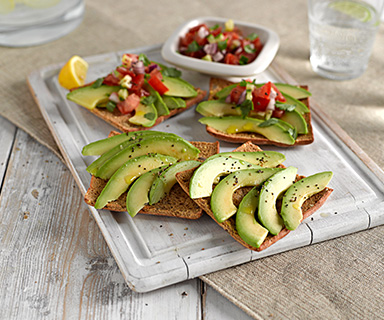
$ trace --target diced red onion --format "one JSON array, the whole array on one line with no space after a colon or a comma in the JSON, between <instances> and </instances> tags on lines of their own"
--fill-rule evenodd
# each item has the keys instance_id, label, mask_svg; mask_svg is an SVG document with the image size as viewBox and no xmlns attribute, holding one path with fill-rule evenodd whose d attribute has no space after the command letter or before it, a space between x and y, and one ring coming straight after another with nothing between
<instances>
[{"instance_id":1,"label":"diced red onion","mask_svg":"<svg viewBox=\"0 0 384 320\"><path fill-rule=\"evenodd\" d=\"M203 27L200 27L197 33L197 34L200 38L204 38L209 35L209 33L207 29Z\"/></svg>"},{"instance_id":2,"label":"diced red onion","mask_svg":"<svg viewBox=\"0 0 384 320\"><path fill-rule=\"evenodd\" d=\"M203 50L204 50L206 54L213 55L217 52L217 47L218 47L217 43L212 43L204 45Z\"/></svg>"},{"instance_id":3,"label":"diced red onion","mask_svg":"<svg viewBox=\"0 0 384 320\"><path fill-rule=\"evenodd\" d=\"M120 99L117 92L112 92L109 97L109 100L115 103L119 103L120 101Z\"/></svg>"},{"instance_id":4,"label":"diced red onion","mask_svg":"<svg viewBox=\"0 0 384 320\"><path fill-rule=\"evenodd\" d=\"M266 110L275 110L275 101L276 103L275 99L277 96L277 92L276 94L275 90L271 89L270 98L270 100L266 108Z\"/></svg>"},{"instance_id":5,"label":"diced red onion","mask_svg":"<svg viewBox=\"0 0 384 320\"><path fill-rule=\"evenodd\" d=\"M212 59L216 62L217 62L223 59L224 57L224 55L219 51L215 53L212 57Z\"/></svg>"},{"instance_id":6,"label":"diced red onion","mask_svg":"<svg viewBox=\"0 0 384 320\"><path fill-rule=\"evenodd\" d=\"M244 90L241 94L238 100L237 104L239 105L243 103L245 99L246 95L246 90Z\"/></svg>"},{"instance_id":7,"label":"diced red onion","mask_svg":"<svg viewBox=\"0 0 384 320\"><path fill-rule=\"evenodd\" d=\"M155 69L160 69L158 65L156 64L152 64L148 66L148 73L149 73Z\"/></svg>"},{"instance_id":8,"label":"diced red onion","mask_svg":"<svg viewBox=\"0 0 384 320\"><path fill-rule=\"evenodd\" d=\"M235 55L237 55L241 53L243 49L241 48L243 47L240 47L235 51Z\"/></svg>"},{"instance_id":9,"label":"diced red onion","mask_svg":"<svg viewBox=\"0 0 384 320\"><path fill-rule=\"evenodd\" d=\"M225 102L227 103L231 103L232 102L231 99L231 95L230 94L226 97Z\"/></svg>"},{"instance_id":10,"label":"diced red onion","mask_svg":"<svg viewBox=\"0 0 384 320\"><path fill-rule=\"evenodd\" d=\"M142 61L138 61L134 63L133 64L133 70L135 74L144 74L145 72L145 67L143 62Z\"/></svg>"}]
</instances>

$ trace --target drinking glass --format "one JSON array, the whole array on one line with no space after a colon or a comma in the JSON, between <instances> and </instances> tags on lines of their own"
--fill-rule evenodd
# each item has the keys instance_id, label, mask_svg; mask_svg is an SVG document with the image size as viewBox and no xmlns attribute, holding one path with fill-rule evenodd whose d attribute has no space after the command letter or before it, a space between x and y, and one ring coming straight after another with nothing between
<instances>
[{"instance_id":1,"label":"drinking glass","mask_svg":"<svg viewBox=\"0 0 384 320\"><path fill-rule=\"evenodd\" d=\"M0 0L0 45L4 46L17 47L30 46L42 44L59 38L67 34L76 28L82 21L85 7L84 0Z\"/></svg>"},{"instance_id":2,"label":"drinking glass","mask_svg":"<svg viewBox=\"0 0 384 320\"><path fill-rule=\"evenodd\" d=\"M337 80L344 80L356 78L363 74L367 68L377 30L380 23L380 18L383 8L384 0L308 0L308 12L310 44L310 62L313 69L316 73L324 77Z\"/></svg>"}]
</instances>

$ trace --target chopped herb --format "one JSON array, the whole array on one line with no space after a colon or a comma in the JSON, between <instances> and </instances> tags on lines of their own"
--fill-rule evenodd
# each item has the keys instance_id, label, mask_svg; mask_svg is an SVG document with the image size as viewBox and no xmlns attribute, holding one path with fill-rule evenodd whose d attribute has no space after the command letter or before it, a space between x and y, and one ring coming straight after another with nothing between
<instances>
[{"instance_id":1,"label":"chopped herb","mask_svg":"<svg viewBox=\"0 0 384 320\"><path fill-rule=\"evenodd\" d=\"M253 102L250 100L246 99L239 105L236 106L239 108L240 108L242 115L243 118L245 118L253 108Z\"/></svg>"},{"instance_id":2,"label":"chopped herb","mask_svg":"<svg viewBox=\"0 0 384 320\"><path fill-rule=\"evenodd\" d=\"M288 112L293 111L296 107L295 105L289 104L288 104L278 101L277 100L275 106L281 110L288 111Z\"/></svg>"},{"instance_id":3,"label":"chopped herb","mask_svg":"<svg viewBox=\"0 0 384 320\"><path fill-rule=\"evenodd\" d=\"M242 65L243 65L247 64L249 59L246 57L242 55L239 60L239 64Z\"/></svg>"},{"instance_id":4,"label":"chopped herb","mask_svg":"<svg viewBox=\"0 0 384 320\"><path fill-rule=\"evenodd\" d=\"M154 96L150 95L150 96L145 97L141 99L141 103L147 106L152 104L156 102L157 98L158 97Z\"/></svg>"},{"instance_id":5,"label":"chopped herb","mask_svg":"<svg viewBox=\"0 0 384 320\"><path fill-rule=\"evenodd\" d=\"M182 73L181 71L175 68L171 67L166 67L162 70L162 74L165 76L174 77L172 78L177 78L181 77Z\"/></svg>"},{"instance_id":6,"label":"chopped herb","mask_svg":"<svg viewBox=\"0 0 384 320\"><path fill-rule=\"evenodd\" d=\"M156 116L155 113L146 113L144 116L146 119L151 120L155 119Z\"/></svg>"},{"instance_id":7,"label":"chopped herb","mask_svg":"<svg viewBox=\"0 0 384 320\"><path fill-rule=\"evenodd\" d=\"M254 46L249 45L245 45L247 46L244 46L244 50L246 53L250 53L251 54L255 52L256 50L252 47Z\"/></svg>"},{"instance_id":8,"label":"chopped herb","mask_svg":"<svg viewBox=\"0 0 384 320\"><path fill-rule=\"evenodd\" d=\"M211 30L215 30L219 28L219 24L218 24L214 25L214 26L209 29Z\"/></svg>"},{"instance_id":9,"label":"chopped herb","mask_svg":"<svg viewBox=\"0 0 384 320\"><path fill-rule=\"evenodd\" d=\"M98 78L92 85L91 87L94 88L98 88L103 84L104 78Z\"/></svg>"},{"instance_id":10,"label":"chopped herb","mask_svg":"<svg viewBox=\"0 0 384 320\"><path fill-rule=\"evenodd\" d=\"M221 50L225 50L227 47L227 43L228 39L226 39L222 41L218 41L217 46L218 44L218 49Z\"/></svg>"},{"instance_id":11,"label":"chopped herb","mask_svg":"<svg viewBox=\"0 0 384 320\"><path fill-rule=\"evenodd\" d=\"M116 104L114 102L110 101L108 101L107 105L106 103L106 108L109 112L113 112L116 107Z\"/></svg>"},{"instance_id":12,"label":"chopped herb","mask_svg":"<svg viewBox=\"0 0 384 320\"><path fill-rule=\"evenodd\" d=\"M267 127L275 124L278 123L279 120L275 118L271 118L263 122L258 125L260 127Z\"/></svg>"},{"instance_id":13,"label":"chopped herb","mask_svg":"<svg viewBox=\"0 0 384 320\"><path fill-rule=\"evenodd\" d=\"M188 47L187 51L190 52L195 52L200 50L201 48L196 41L191 42L188 46Z\"/></svg>"},{"instance_id":14,"label":"chopped herb","mask_svg":"<svg viewBox=\"0 0 384 320\"><path fill-rule=\"evenodd\" d=\"M246 84L251 84L256 85L256 79L253 79L252 82L250 82L246 80L242 80L239 84L240 86L245 87L248 85Z\"/></svg>"},{"instance_id":15,"label":"chopped herb","mask_svg":"<svg viewBox=\"0 0 384 320\"><path fill-rule=\"evenodd\" d=\"M146 67L147 66L151 64L151 62L150 61L145 54L141 53L140 55L139 53L139 61L142 61Z\"/></svg>"},{"instance_id":16,"label":"chopped herb","mask_svg":"<svg viewBox=\"0 0 384 320\"><path fill-rule=\"evenodd\" d=\"M247 39L251 41L254 41L257 37L258 39L258 35L255 33L250 33L252 34L248 35Z\"/></svg>"},{"instance_id":17,"label":"chopped herb","mask_svg":"<svg viewBox=\"0 0 384 320\"><path fill-rule=\"evenodd\" d=\"M290 128L289 127L288 132L295 140L297 137L297 130L294 128Z\"/></svg>"}]
</instances>

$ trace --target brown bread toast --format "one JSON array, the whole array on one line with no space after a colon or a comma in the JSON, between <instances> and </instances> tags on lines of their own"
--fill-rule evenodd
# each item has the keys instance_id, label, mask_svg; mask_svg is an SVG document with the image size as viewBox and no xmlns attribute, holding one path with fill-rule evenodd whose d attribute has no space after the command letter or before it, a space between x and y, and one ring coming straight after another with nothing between
<instances>
[{"instance_id":1,"label":"brown bread toast","mask_svg":"<svg viewBox=\"0 0 384 320\"><path fill-rule=\"evenodd\" d=\"M112 113L105 108L95 108L90 111L97 116L123 132L129 132L142 130L146 130L150 129L159 124L165 120L190 108L204 99L207 92L198 88L195 88L198 93L196 97L185 99L186 104L186 108L179 108L171 110L168 115L160 116L157 119L155 123L152 127L145 127L132 124L128 121L133 115L129 114L125 115L121 114L117 107Z\"/></svg>"},{"instance_id":2,"label":"brown bread toast","mask_svg":"<svg viewBox=\"0 0 384 320\"><path fill-rule=\"evenodd\" d=\"M269 234L265 240L259 248L256 248L251 246L242 240L236 229L235 218L234 216L222 223L220 223L215 219L210 206L210 197L195 199L193 200L214 220L236 240L244 246L255 251L262 251L287 235L290 231L285 228L276 236ZM314 195L305 201L302 207L304 219L312 214L321 207L332 192L334 190L328 187L319 193ZM176 175L177 180L182 188L189 194L189 183L195 169L185 171L181 172ZM244 187L236 191L233 198L235 206L238 206L244 195L250 191L253 187ZM250 142L248 142L233 151L242 151L246 152L257 151L262 151L259 147ZM299 180L305 177L297 175L296 180Z\"/></svg>"},{"instance_id":3,"label":"brown bread toast","mask_svg":"<svg viewBox=\"0 0 384 320\"><path fill-rule=\"evenodd\" d=\"M295 144L291 145L284 144L277 142L272 141L266 138L261 135L256 133L246 132L231 134L224 133L206 125L206 131L211 135L220 140L235 143L244 143L250 141L258 145L272 145L288 147L299 145L304 145L312 143L314 139L313 131L311 123L311 115L312 114L308 113L303 115L307 123L308 129L308 134L302 134L297 137ZM211 78L210 83L210 87L209 96L208 100L212 100L216 99L214 95L225 87L234 83L227 80L215 78ZM309 98L300 100L310 109L309 102ZM307 89L306 85L301 88Z\"/></svg>"},{"instance_id":4,"label":"brown bread toast","mask_svg":"<svg viewBox=\"0 0 384 320\"><path fill-rule=\"evenodd\" d=\"M183 190L179 184L175 184L168 195L159 202L153 205L146 205L139 213L166 216L190 219L199 219L203 214L202 210ZM90 205L94 206L98 197L108 181L92 176L90 186L85 196L85 202ZM212 143L206 142L190 142L200 150L199 159L202 160L219 152L219 142ZM116 200L107 204L107 205L104 209L121 212L126 211L126 202L127 192L125 192ZM109 136L119 134L118 132L112 131Z\"/></svg>"}]
</instances>

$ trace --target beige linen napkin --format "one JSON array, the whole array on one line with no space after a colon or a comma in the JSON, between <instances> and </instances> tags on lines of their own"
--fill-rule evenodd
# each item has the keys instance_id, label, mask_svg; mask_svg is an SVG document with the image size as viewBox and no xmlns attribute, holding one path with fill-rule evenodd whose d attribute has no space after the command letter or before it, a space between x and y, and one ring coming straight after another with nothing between
<instances>
[{"instance_id":1,"label":"beige linen napkin","mask_svg":"<svg viewBox=\"0 0 384 320\"><path fill-rule=\"evenodd\" d=\"M41 46L26 48L0 48L0 115L8 119L54 152L62 159L60 152L28 89L26 78L30 72L50 64L64 62L73 55L87 56L160 43L165 41L175 28L184 21L200 16L220 16L264 25L276 31L281 39L280 49L275 61L301 84L308 85L315 99L322 108L384 169L384 150L382 141L384 137L384 28L381 24L368 71L358 79L340 82L323 79L312 72L308 60L309 53L306 0L287 1L281 0L270 1L254 0L230 1L151 0L115 1L95 0L87 2L85 18L80 27L66 37ZM260 319L345 319L384 318L383 306L384 298L382 291L384 264L384 227L378 227L367 231L284 253L201 277L205 281L253 317Z\"/></svg>"}]
</instances>

